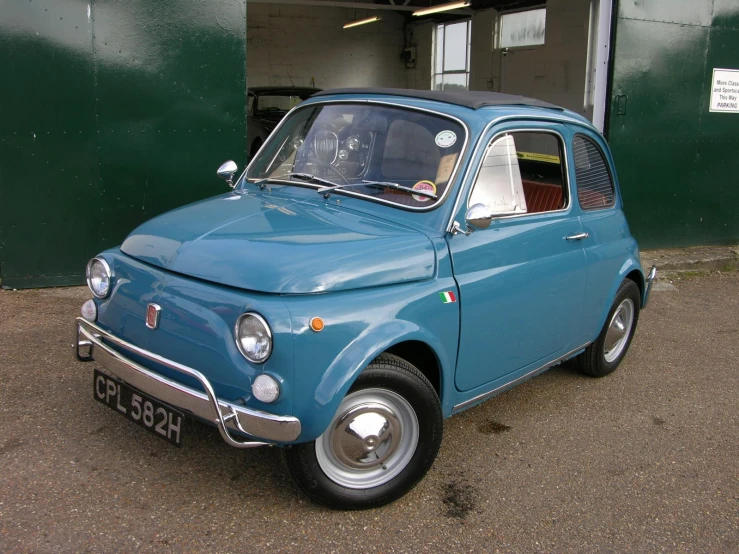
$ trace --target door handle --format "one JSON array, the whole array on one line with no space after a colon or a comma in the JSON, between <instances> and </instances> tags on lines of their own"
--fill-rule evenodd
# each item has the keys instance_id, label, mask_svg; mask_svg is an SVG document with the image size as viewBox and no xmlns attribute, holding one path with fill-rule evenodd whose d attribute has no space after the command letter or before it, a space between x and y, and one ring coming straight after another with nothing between
<instances>
[{"instance_id":1,"label":"door handle","mask_svg":"<svg viewBox=\"0 0 739 554\"><path fill-rule=\"evenodd\" d=\"M584 239L589 238L589 233L585 232L584 232L564 237L569 241L580 240Z\"/></svg>"}]
</instances>

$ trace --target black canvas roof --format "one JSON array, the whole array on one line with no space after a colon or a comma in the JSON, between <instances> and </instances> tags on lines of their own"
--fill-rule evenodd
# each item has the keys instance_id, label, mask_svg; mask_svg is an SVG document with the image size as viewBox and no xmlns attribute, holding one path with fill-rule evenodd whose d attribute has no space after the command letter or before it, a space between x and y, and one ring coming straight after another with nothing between
<instances>
[{"instance_id":1,"label":"black canvas roof","mask_svg":"<svg viewBox=\"0 0 739 554\"><path fill-rule=\"evenodd\" d=\"M484 91L439 91L391 88L338 88L325 90L313 95L313 97L342 94L358 94L363 95L376 94L400 96L442 102L477 109L487 106L506 106L515 105L539 107L559 110L563 110L563 108L540 100L529 98L523 96Z\"/></svg>"}]
</instances>

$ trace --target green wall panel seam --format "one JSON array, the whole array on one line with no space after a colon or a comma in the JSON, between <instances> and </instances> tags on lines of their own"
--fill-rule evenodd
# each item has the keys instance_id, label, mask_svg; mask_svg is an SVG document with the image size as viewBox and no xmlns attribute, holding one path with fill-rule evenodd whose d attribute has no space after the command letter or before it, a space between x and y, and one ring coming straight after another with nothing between
<instances>
[{"instance_id":1,"label":"green wall panel seam","mask_svg":"<svg viewBox=\"0 0 739 554\"><path fill-rule=\"evenodd\" d=\"M91 45L92 59L93 89L94 98L93 103L93 108L95 131L95 146L97 169L95 187L98 191L98 195L102 197L103 188L101 167L103 161L101 153L100 144L99 100L98 89L98 60L96 44L96 28L95 24L97 0L90 0ZM98 244L102 244L104 235L103 228L105 220L101 217L98 221L96 237ZM96 212L96 216L100 217L100 212Z\"/></svg>"},{"instance_id":2,"label":"green wall panel seam","mask_svg":"<svg viewBox=\"0 0 739 554\"><path fill-rule=\"evenodd\" d=\"M676 25L682 27L699 27L708 29L723 30L728 30L732 31L739 30L739 27L728 27L709 25L705 25L688 22L678 22L644 18L638 18L622 16L618 16L618 20L631 21L637 21L657 23L672 25Z\"/></svg>"}]
</instances>

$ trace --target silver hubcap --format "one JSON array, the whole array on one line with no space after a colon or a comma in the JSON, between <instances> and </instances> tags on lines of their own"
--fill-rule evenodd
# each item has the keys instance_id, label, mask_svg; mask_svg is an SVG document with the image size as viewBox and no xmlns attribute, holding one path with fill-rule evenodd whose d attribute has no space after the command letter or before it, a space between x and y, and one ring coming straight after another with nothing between
<instances>
[{"instance_id":1,"label":"silver hubcap","mask_svg":"<svg viewBox=\"0 0 739 554\"><path fill-rule=\"evenodd\" d=\"M626 299L621 302L611 318L605 338L604 347L604 354L606 362L610 363L617 359L624 350L632 329L634 318L634 305L631 299Z\"/></svg>"},{"instance_id":2,"label":"silver hubcap","mask_svg":"<svg viewBox=\"0 0 739 554\"><path fill-rule=\"evenodd\" d=\"M325 474L336 483L347 488L361 489L379 486L396 477L409 463L416 449L419 433L418 420L412 407L402 396L385 389L366 389L347 395L329 427L315 442L318 463Z\"/></svg>"}]
</instances>

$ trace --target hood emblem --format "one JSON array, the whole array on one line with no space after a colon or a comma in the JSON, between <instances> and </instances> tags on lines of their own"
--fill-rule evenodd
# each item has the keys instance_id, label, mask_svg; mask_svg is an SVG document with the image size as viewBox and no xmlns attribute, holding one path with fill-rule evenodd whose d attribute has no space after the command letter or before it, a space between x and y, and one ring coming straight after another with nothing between
<instances>
[{"instance_id":1,"label":"hood emblem","mask_svg":"<svg viewBox=\"0 0 739 554\"><path fill-rule=\"evenodd\" d=\"M161 308L160 306L154 303L150 303L147 305L146 318L146 326L151 329L157 329L159 325L159 320L160 316Z\"/></svg>"}]
</instances>

